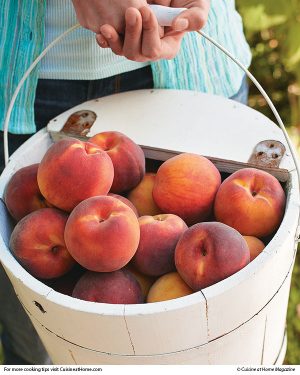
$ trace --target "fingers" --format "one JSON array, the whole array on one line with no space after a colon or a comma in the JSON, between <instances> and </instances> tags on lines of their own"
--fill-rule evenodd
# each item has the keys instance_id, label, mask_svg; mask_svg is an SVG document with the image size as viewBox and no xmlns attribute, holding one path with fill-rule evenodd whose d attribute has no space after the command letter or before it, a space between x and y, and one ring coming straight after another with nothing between
<instances>
[{"instance_id":1,"label":"fingers","mask_svg":"<svg viewBox=\"0 0 300 375\"><path fill-rule=\"evenodd\" d=\"M109 46L106 40L102 34L96 34L96 41L98 45L102 48L109 48Z\"/></svg>"},{"instance_id":2,"label":"fingers","mask_svg":"<svg viewBox=\"0 0 300 375\"><path fill-rule=\"evenodd\" d=\"M104 25L102 26L101 26L100 30L102 37L99 37L100 42L103 38L106 42L109 48L111 48L114 53L121 56L123 55L123 42L122 38L112 26L108 25ZM98 42L98 35L96 38L97 42ZM102 47L101 43L100 46Z\"/></svg>"},{"instance_id":3,"label":"fingers","mask_svg":"<svg viewBox=\"0 0 300 375\"><path fill-rule=\"evenodd\" d=\"M126 25L124 39L111 25L103 25L100 29L101 33L96 36L97 43L103 48L110 48L115 54L126 57L127 59L140 62L151 61L155 61L159 59L171 59L176 55L180 47L181 40L185 32L172 32L172 35L163 36L163 31L158 24L156 17L149 7L143 7L138 10L135 8L127 8L125 15L125 19Z\"/></svg>"},{"instance_id":4,"label":"fingers","mask_svg":"<svg viewBox=\"0 0 300 375\"><path fill-rule=\"evenodd\" d=\"M129 8L126 10L125 17L126 25L125 30L125 34L124 38L116 32L114 28L109 25L103 25L100 30L101 30L101 34L96 37L97 43L103 48L109 47L116 54L120 56L124 56L128 59L135 61L142 62L147 61L147 58L141 54L142 36L142 17L139 11L135 8Z\"/></svg>"},{"instance_id":5,"label":"fingers","mask_svg":"<svg viewBox=\"0 0 300 375\"><path fill-rule=\"evenodd\" d=\"M197 7L193 7L191 8L186 10L181 13L173 20L172 24L172 28L177 31L195 31L201 29L202 29L206 22L208 17L208 10Z\"/></svg>"},{"instance_id":6,"label":"fingers","mask_svg":"<svg viewBox=\"0 0 300 375\"><path fill-rule=\"evenodd\" d=\"M141 51L142 55L153 61L154 61L161 57L162 53L162 45L159 33L159 26L156 18L153 12L147 7L142 7L140 11L142 18L143 29L142 42L142 49Z\"/></svg>"},{"instance_id":7,"label":"fingers","mask_svg":"<svg viewBox=\"0 0 300 375\"><path fill-rule=\"evenodd\" d=\"M180 48L182 37L183 39L184 33L177 33L177 34L169 36L167 36L161 39L162 44L161 48L162 52L160 58L167 59L173 59L177 54Z\"/></svg>"},{"instance_id":8,"label":"fingers","mask_svg":"<svg viewBox=\"0 0 300 375\"><path fill-rule=\"evenodd\" d=\"M144 61L144 59L141 59L142 30L142 18L141 14L137 9L133 8L128 8L125 14L126 27L125 28L125 35L123 48L123 52L125 57L131 60L138 61Z\"/></svg>"}]
</instances>

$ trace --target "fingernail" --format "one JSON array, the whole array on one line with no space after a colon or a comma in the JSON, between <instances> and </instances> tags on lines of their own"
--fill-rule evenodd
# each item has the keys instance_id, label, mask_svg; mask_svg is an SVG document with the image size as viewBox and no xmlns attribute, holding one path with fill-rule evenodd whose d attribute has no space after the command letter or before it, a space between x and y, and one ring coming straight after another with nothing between
<instances>
[{"instance_id":1,"label":"fingernail","mask_svg":"<svg viewBox=\"0 0 300 375\"><path fill-rule=\"evenodd\" d=\"M129 26L134 26L136 24L137 20L137 19L136 15L129 15L131 16L127 18L127 22Z\"/></svg>"},{"instance_id":2,"label":"fingernail","mask_svg":"<svg viewBox=\"0 0 300 375\"><path fill-rule=\"evenodd\" d=\"M111 33L104 29L105 30L101 30L101 34L103 35L105 39L111 39L112 35L111 37Z\"/></svg>"},{"instance_id":3,"label":"fingernail","mask_svg":"<svg viewBox=\"0 0 300 375\"><path fill-rule=\"evenodd\" d=\"M178 31L182 31L188 28L189 23L187 19L181 18L176 21L174 26L174 30Z\"/></svg>"}]
</instances>

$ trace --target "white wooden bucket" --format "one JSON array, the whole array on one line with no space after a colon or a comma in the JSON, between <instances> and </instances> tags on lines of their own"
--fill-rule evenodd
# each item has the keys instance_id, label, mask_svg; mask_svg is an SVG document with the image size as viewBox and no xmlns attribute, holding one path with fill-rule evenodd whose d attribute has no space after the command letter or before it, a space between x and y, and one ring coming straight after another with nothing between
<instances>
[{"instance_id":1,"label":"white wooden bucket","mask_svg":"<svg viewBox=\"0 0 300 375\"><path fill-rule=\"evenodd\" d=\"M146 157L164 160L178 152L193 152L210 157L221 171L233 171L246 165L257 143L267 140L277 140L287 147L279 168L270 168L270 172L283 182L287 195L286 211L280 228L261 254L243 269L228 278L197 293L170 301L136 305L114 305L81 301L54 291L27 273L12 256L8 247L11 225L3 204L1 208L1 215L6 215L5 226L0 228L0 259L20 300L42 340L54 364L266 364L282 363L286 349L285 324L291 277L297 245L299 210L299 182L293 159L283 133L272 121L249 107L224 98L188 91L164 90L140 90L111 96L85 103L62 114L50 122L48 127L54 134L61 129L70 115L77 110L90 110L96 113L97 119L88 136L100 131L117 130L126 134L143 147ZM45 128L29 139L20 149L15 152L0 178L0 197L2 197L6 184L15 171L22 167L39 161L53 141Z\"/></svg>"}]
</instances>

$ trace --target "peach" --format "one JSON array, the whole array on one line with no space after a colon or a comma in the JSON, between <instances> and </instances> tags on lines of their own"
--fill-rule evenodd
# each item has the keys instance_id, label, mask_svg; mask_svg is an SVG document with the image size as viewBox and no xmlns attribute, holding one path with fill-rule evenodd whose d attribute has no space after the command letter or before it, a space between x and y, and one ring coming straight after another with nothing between
<instances>
[{"instance_id":1,"label":"peach","mask_svg":"<svg viewBox=\"0 0 300 375\"><path fill-rule=\"evenodd\" d=\"M12 217L17 221L18 221L28 214L36 210L50 206L42 195L39 189L37 181L37 172L39 164L33 164L28 166L27 166L20 169L12 176L7 185L5 190L4 199L7 208Z\"/></svg>"},{"instance_id":2,"label":"peach","mask_svg":"<svg viewBox=\"0 0 300 375\"><path fill-rule=\"evenodd\" d=\"M98 196L89 198L77 205L70 215L67 222L65 230L65 239L67 247L71 254L78 263L89 270L99 272L111 272L120 269L128 263L135 253L139 244L140 232L138 220L132 209L118 199L108 196Z\"/></svg>"},{"instance_id":3,"label":"peach","mask_svg":"<svg viewBox=\"0 0 300 375\"><path fill-rule=\"evenodd\" d=\"M38 184L42 195L53 205L63 210L70 212L77 204L86 199L93 196L104 195L109 192L113 179L114 172L112 163L108 155L97 146L88 142L83 142L73 138L66 138L55 143L48 149L39 165L37 176Z\"/></svg>"},{"instance_id":4,"label":"peach","mask_svg":"<svg viewBox=\"0 0 300 375\"><path fill-rule=\"evenodd\" d=\"M136 269L144 274L152 276L158 276L175 270L174 251L180 236L187 230L187 226L183 220L178 216L171 214L160 214L162 215L150 216L145 216L139 217L140 233L140 241L136 252L132 260L132 263Z\"/></svg>"},{"instance_id":5,"label":"peach","mask_svg":"<svg viewBox=\"0 0 300 375\"><path fill-rule=\"evenodd\" d=\"M150 289L147 298L147 303L164 301L173 299L185 296L193 293L193 291L183 280L177 272L172 272L164 275L157 279Z\"/></svg>"},{"instance_id":6,"label":"peach","mask_svg":"<svg viewBox=\"0 0 300 375\"><path fill-rule=\"evenodd\" d=\"M132 274L128 271L123 269L112 272L102 273L88 271L81 277L75 286L72 296L75 298L93 302L116 304L135 304L143 302L143 298L141 288L139 284Z\"/></svg>"},{"instance_id":7,"label":"peach","mask_svg":"<svg viewBox=\"0 0 300 375\"><path fill-rule=\"evenodd\" d=\"M175 262L177 270L184 281L195 291L205 288L218 282L232 275L247 265L250 260L250 253L246 242L239 232L225 224L216 222L202 222L194 225L187 230L181 237L175 249Z\"/></svg>"},{"instance_id":8,"label":"peach","mask_svg":"<svg viewBox=\"0 0 300 375\"><path fill-rule=\"evenodd\" d=\"M117 199L118 199L124 203L133 210L136 216L139 217L138 211L137 210L133 203L128 199L125 197L121 195L112 193L109 193L106 195L111 196Z\"/></svg>"},{"instance_id":9,"label":"peach","mask_svg":"<svg viewBox=\"0 0 300 375\"><path fill-rule=\"evenodd\" d=\"M132 139L121 133L116 131L108 131L99 133L92 137L89 141L95 144L103 150L107 152L111 159L114 167L114 177L110 192L117 193L121 193L129 190L136 186L142 179L145 173L145 156L140 146L135 143Z\"/></svg>"},{"instance_id":10,"label":"peach","mask_svg":"<svg viewBox=\"0 0 300 375\"><path fill-rule=\"evenodd\" d=\"M257 257L263 250L265 247L264 243L259 239L255 237L251 236L243 236L247 243L250 253L250 261L251 261Z\"/></svg>"},{"instance_id":11,"label":"peach","mask_svg":"<svg viewBox=\"0 0 300 375\"><path fill-rule=\"evenodd\" d=\"M147 172L139 184L131 190L129 192L126 197L133 203L137 210L140 217L141 216L147 215L154 216L159 214L163 212L158 208L158 207L154 201L152 194L156 173L151 173Z\"/></svg>"},{"instance_id":12,"label":"peach","mask_svg":"<svg viewBox=\"0 0 300 375\"><path fill-rule=\"evenodd\" d=\"M133 266L131 262L129 264L125 266L125 270L126 269L133 274L133 275L139 283L141 287L143 296L145 300L152 285L155 281L156 280L155 278L148 275L146 275L140 272Z\"/></svg>"},{"instance_id":13,"label":"peach","mask_svg":"<svg viewBox=\"0 0 300 375\"><path fill-rule=\"evenodd\" d=\"M205 220L210 216L213 207L214 199L221 182L221 177L218 170L211 161L202 156L190 153L183 153L169 159L162 164L157 172L153 189L153 197L155 202L162 211L166 213L171 213L180 216L189 225Z\"/></svg>"},{"instance_id":14,"label":"peach","mask_svg":"<svg viewBox=\"0 0 300 375\"><path fill-rule=\"evenodd\" d=\"M219 189L215 201L214 210L216 219L238 230L241 234L261 238L269 235L277 230L281 222L284 212L286 199L284 191L278 180L267 172L253 168L244 168L235 172L225 179Z\"/></svg>"},{"instance_id":15,"label":"peach","mask_svg":"<svg viewBox=\"0 0 300 375\"><path fill-rule=\"evenodd\" d=\"M12 253L22 266L34 277L45 279L57 278L67 273L73 266L76 263L67 250L64 239L64 231L67 220L67 214L55 208L43 208L29 214L20 220L15 227L11 235L10 242L10 246Z\"/></svg>"}]
</instances>

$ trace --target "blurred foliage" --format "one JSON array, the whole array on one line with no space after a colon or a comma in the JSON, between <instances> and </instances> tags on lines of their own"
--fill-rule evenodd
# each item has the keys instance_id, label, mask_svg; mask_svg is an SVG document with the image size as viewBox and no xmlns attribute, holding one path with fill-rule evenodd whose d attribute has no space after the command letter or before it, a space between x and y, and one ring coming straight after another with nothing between
<instances>
[{"instance_id":1,"label":"blurred foliage","mask_svg":"<svg viewBox=\"0 0 300 375\"><path fill-rule=\"evenodd\" d=\"M246 37L251 47L253 58L250 70L267 92L289 130L294 141L299 147L300 109L300 0L236 0L237 8L243 18ZM250 90L249 105L267 115L268 117L274 118L264 99L252 84Z\"/></svg>"},{"instance_id":2,"label":"blurred foliage","mask_svg":"<svg viewBox=\"0 0 300 375\"><path fill-rule=\"evenodd\" d=\"M253 58L250 70L268 94L282 118L292 140L300 154L300 0L236 0L237 9L242 15L246 37L252 50ZM285 364L300 364L300 255L298 251L293 272L287 319L288 346L285 360ZM273 115L264 99L254 85L250 84L249 105L273 119Z\"/></svg>"}]
</instances>

